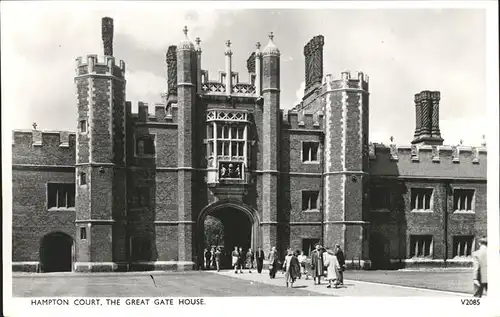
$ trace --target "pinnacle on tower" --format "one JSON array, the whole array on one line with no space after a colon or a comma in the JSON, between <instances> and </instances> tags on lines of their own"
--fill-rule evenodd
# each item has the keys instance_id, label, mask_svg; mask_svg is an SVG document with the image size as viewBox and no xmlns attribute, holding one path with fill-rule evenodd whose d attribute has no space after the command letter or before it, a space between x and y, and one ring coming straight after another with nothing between
<instances>
[{"instance_id":1,"label":"pinnacle on tower","mask_svg":"<svg viewBox=\"0 0 500 317\"><path fill-rule=\"evenodd\" d=\"M194 44L189 40L188 35L188 30L187 26L184 26L183 30L184 36L185 34L185 39L183 39L180 43L178 47L178 49L183 50L195 50Z\"/></svg>"},{"instance_id":2,"label":"pinnacle on tower","mask_svg":"<svg viewBox=\"0 0 500 317\"><path fill-rule=\"evenodd\" d=\"M104 51L104 55L107 56L113 56L113 38L114 34L113 19L109 17L105 17L103 18L102 19L102 36Z\"/></svg>"},{"instance_id":3,"label":"pinnacle on tower","mask_svg":"<svg viewBox=\"0 0 500 317\"><path fill-rule=\"evenodd\" d=\"M274 34L275 33L271 32L269 34L269 41L267 45L264 49L263 51L263 55L274 55L278 56L280 55L280 51L279 50L274 43Z\"/></svg>"}]
</instances>

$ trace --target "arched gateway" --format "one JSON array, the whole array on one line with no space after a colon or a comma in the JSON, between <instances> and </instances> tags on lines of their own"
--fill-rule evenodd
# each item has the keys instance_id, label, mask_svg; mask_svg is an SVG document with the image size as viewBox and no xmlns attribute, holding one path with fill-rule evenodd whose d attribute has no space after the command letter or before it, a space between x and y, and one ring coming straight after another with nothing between
<instances>
[{"instance_id":1,"label":"arched gateway","mask_svg":"<svg viewBox=\"0 0 500 317\"><path fill-rule=\"evenodd\" d=\"M205 237L206 229L204 225L207 216L211 216L216 218L221 221L224 228L224 241L223 246L224 250L223 257L223 266L227 267L230 253L234 248L234 246L242 247L246 253L250 247L253 251L259 246L260 240L260 220L256 211L251 207L239 201L233 200L220 200L205 207L200 213L196 222L196 253L198 261L198 265L201 265L203 260L203 252L206 247L205 242Z\"/></svg>"},{"instance_id":2,"label":"arched gateway","mask_svg":"<svg viewBox=\"0 0 500 317\"><path fill-rule=\"evenodd\" d=\"M41 272L72 272L72 266L74 250L74 245L73 240L68 234L61 232L54 232L44 236L40 242L40 256Z\"/></svg>"}]
</instances>

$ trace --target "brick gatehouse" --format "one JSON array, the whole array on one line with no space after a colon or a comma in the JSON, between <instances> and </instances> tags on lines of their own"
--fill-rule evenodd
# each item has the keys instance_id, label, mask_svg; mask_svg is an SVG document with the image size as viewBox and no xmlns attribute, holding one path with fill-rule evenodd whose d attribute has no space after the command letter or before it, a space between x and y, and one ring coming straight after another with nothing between
<instances>
[{"instance_id":1,"label":"brick gatehouse","mask_svg":"<svg viewBox=\"0 0 500 317\"><path fill-rule=\"evenodd\" d=\"M191 270L197 267L204 247L204 220L207 215L218 217L224 224L227 248L240 244L245 248L262 246L266 251L276 245L281 252L288 247L307 251L317 242L327 245L338 243L343 247L349 266L382 268L413 265L469 265L476 238L486 235L486 143L479 147L444 145L439 128L439 91L423 91L415 95L416 122L415 137L410 145L369 143L369 80L365 74L344 72L338 77L323 74L323 35L315 36L305 47L305 94L300 104L287 111L280 109L280 52L271 35L263 50L258 42L247 62L249 82L240 82L239 74L233 71L231 43L227 41L224 55L225 69L212 79L202 67L202 49L198 38L193 44L188 37L176 46L170 46L166 54L169 89L162 95L164 102L155 105L155 115L148 114L148 104L139 102L138 113L132 113L130 103L126 101L126 64L113 58L113 19L103 17L102 34L105 57L90 55L76 60L76 104L78 117L75 132L28 130L13 130L13 269L28 271L95 271L161 269Z\"/></svg>"}]
</instances>

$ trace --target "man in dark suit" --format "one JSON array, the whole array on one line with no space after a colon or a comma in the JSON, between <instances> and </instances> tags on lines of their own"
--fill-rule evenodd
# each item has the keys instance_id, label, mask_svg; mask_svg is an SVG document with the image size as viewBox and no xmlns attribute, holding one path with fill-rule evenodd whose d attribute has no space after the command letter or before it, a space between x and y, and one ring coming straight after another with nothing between
<instances>
[{"instance_id":1,"label":"man in dark suit","mask_svg":"<svg viewBox=\"0 0 500 317\"><path fill-rule=\"evenodd\" d=\"M262 273L263 263L265 256L264 252L260 246L256 252L255 257L257 264L257 269L258 273Z\"/></svg>"},{"instance_id":2,"label":"man in dark suit","mask_svg":"<svg viewBox=\"0 0 500 317\"><path fill-rule=\"evenodd\" d=\"M336 256L339 263L339 269L338 276L339 274L339 279L338 281L340 285L343 285L343 272L345 269L345 257L343 252L339 244L336 244L335 249L335 256Z\"/></svg>"},{"instance_id":3,"label":"man in dark suit","mask_svg":"<svg viewBox=\"0 0 500 317\"><path fill-rule=\"evenodd\" d=\"M473 270L474 296L475 297L482 297L483 291L487 291L488 282L487 281L487 242L486 238L483 238L478 241L479 245L479 249L473 253L473 263L474 261Z\"/></svg>"}]
</instances>

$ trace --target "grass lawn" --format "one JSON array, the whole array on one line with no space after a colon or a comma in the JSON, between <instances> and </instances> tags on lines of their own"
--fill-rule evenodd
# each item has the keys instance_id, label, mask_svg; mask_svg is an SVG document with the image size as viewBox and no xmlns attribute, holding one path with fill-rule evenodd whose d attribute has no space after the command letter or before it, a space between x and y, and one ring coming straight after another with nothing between
<instances>
[{"instance_id":1,"label":"grass lawn","mask_svg":"<svg viewBox=\"0 0 500 317\"><path fill-rule=\"evenodd\" d=\"M346 271L343 278L353 280L388 284L421 288L446 291L466 293L471 293L473 289L472 280L472 270L434 270L412 271L406 271Z\"/></svg>"},{"instance_id":2,"label":"grass lawn","mask_svg":"<svg viewBox=\"0 0 500 317\"><path fill-rule=\"evenodd\" d=\"M68 275L54 275L48 274L32 276L34 275L13 276L13 296L22 297L36 297L43 296L54 297L58 296L117 297L181 297L240 296L321 296L321 294L298 289L292 289L254 282L203 272L169 272L153 274L153 279L150 275L138 274L123 274L123 275L99 273L72 276Z\"/></svg>"}]
</instances>

